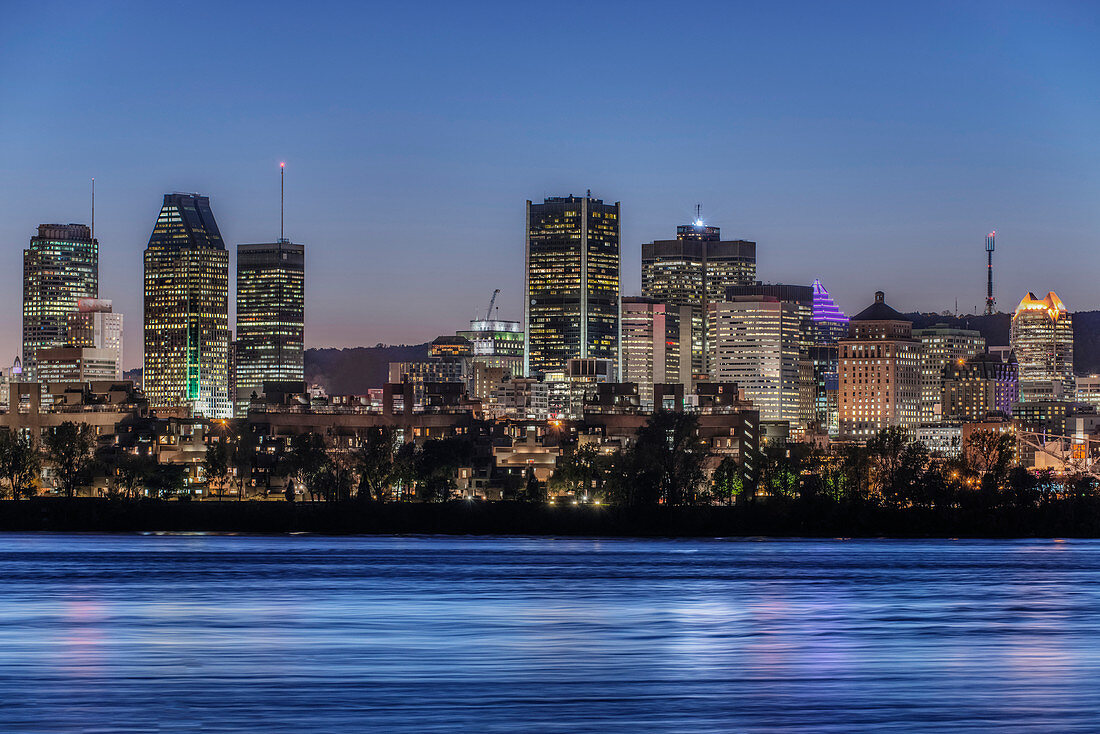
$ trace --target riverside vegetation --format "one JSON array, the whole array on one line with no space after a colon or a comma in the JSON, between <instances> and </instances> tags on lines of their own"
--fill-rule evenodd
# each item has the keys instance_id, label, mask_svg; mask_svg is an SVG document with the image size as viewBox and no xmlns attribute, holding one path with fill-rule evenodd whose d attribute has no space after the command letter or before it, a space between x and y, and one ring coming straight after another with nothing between
<instances>
[{"instance_id":1,"label":"riverside vegetation","mask_svg":"<svg viewBox=\"0 0 1100 734\"><path fill-rule=\"evenodd\" d=\"M245 422L229 422L209 442L202 466L209 497L248 499L256 472L287 479L286 502L168 502L188 498L185 469L97 443L87 426L66 423L45 436L41 446L26 436L0 431L0 477L8 498L0 522L3 528L114 529L318 530L336 532L487 532L729 535L744 534L871 535L1100 535L1100 490L1094 476L1031 472L1016 464L1014 436L1002 432L976 431L959 457L935 456L901 429L886 429L863 445L846 445L826 454L805 444L767 447L741 465L731 457L711 457L697 437L697 422L689 413L655 413L628 448L605 454L590 444L565 443L550 482L539 482L531 472L501 475L502 502L457 501L455 477L458 470L484 460L475 441L463 436L429 440L418 446L400 441L394 429L370 429L357 449L335 452L322 435L302 433L269 454ZM57 494L73 501L65 504L38 494L43 467L52 471ZM78 497L96 476L107 481L103 498Z\"/></svg>"}]
</instances>

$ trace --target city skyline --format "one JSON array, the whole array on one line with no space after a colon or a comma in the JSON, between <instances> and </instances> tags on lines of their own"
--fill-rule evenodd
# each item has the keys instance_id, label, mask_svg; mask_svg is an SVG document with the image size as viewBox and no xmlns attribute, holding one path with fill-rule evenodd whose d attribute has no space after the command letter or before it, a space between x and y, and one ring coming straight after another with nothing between
<instances>
[{"instance_id":1,"label":"city skyline","mask_svg":"<svg viewBox=\"0 0 1100 734\"><path fill-rule=\"evenodd\" d=\"M286 234L311 244L306 347L422 342L465 325L498 287L501 318L522 319L523 223L518 203L585 191L622 206L622 295L640 294L639 247L692 220L696 203L727 238L757 241L760 280L807 284L820 277L844 312L855 312L881 287L902 311L982 311L985 294L985 234L997 229L996 296L1003 313L1027 291L1057 290L1077 311L1100 307L1086 268L1074 267L1093 249L1100 216L1095 210L1098 143L1088 132L1098 115L1097 15L1088 9L1066 7L1043 13L1019 7L995 14L943 7L922 16L868 6L821 18L807 5L797 23L770 11L704 5L707 24L738 29L745 51L727 61L718 49L671 38L670 29L698 24L652 7L604 46L588 44L590 32L544 20L537 48L579 52L578 62L615 74L608 103L578 113L558 91L519 89L520 82L554 60L529 61L515 33L533 20L524 10L503 11L485 24L443 7L416 22L432 44L422 61L380 35L374 51L320 49L329 69L365 69L361 80L340 71L315 86L297 67L328 38L320 23L276 4L261 18L233 8L199 45L222 49L197 63L212 94L200 109L145 103L159 64L126 64L138 52L153 62L178 57L180 42L149 33L157 14L143 11L118 22L109 14L64 4L12 10L19 37L0 29L0 65L31 64L0 82L2 150L10 175L0 177L0 236L6 244L0 286L14 294L18 255L40 223L88 223L89 178L97 178L96 234L103 254L101 289L127 314L126 342L140 345L140 259L153 209L164 192L189 189L211 197L228 246L274 240L279 215L276 167L288 163ZM96 100L80 117L21 116L43 87ZM660 58L618 76L622 54L659 38L669 44ZM452 53L492 75L424 74ZM291 26L297 39L267 73L252 63L260 50L288 40ZM0 356L19 352L18 326L0 325ZM413 22L403 10L377 8L370 25ZM595 100L603 79L595 73L574 89L580 99ZM890 31L905 27L913 58L899 53ZM28 50L48 37L59 42L48 60ZM248 95L226 94L230 80L242 83ZM697 112L677 114L690 99L701 100ZM130 347L126 367L137 366L141 352ZM494 267L469 267L473 253ZM879 57L878 69L855 63ZM385 56L384 73L370 70ZM362 16L344 9L349 24Z\"/></svg>"}]
</instances>

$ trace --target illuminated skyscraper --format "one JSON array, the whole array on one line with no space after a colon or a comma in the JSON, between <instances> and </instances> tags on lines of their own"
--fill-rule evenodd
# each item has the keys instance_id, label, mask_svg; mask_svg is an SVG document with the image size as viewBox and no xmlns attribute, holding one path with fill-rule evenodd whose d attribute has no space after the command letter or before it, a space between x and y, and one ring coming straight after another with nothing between
<instances>
[{"instance_id":1,"label":"illuminated skyscraper","mask_svg":"<svg viewBox=\"0 0 1100 734\"><path fill-rule=\"evenodd\" d=\"M304 245L282 240L268 244L240 244L237 251L235 385L236 416L246 416L252 393L263 394L263 382L284 381L302 381L304 377Z\"/></svg>"},{"instance_id":2,"label":"illuminated skyscraper","mask_svg":"<svg viewBox=\"0 0 1100 734\"><path fill-rule=\"evenodd\" d=\"M93 239L89 227L81 224L43 224L38 227L38 234L31 238L29 246L24 252L23 311L23 369L27 380L36 380L39 350L65 346L67 339L69 313L77 310L77 301L82 298L96 298L98 294L98 241Z\"/></svg>"},{"instance_id":3,"label":"illuminated skyscraper","mask_svg":"<svg viewBox=\"0 0 1100 734\"><path fill-rule=\"evenodd\" d=\"M721 241L719 227L706 225L698 218L693 224L677 226L677 239L642 244L642 295L673 306L691 306L690 342L685 327L684 350L690 348L693 375L700 376L706 374L708 353L706 317L708 303L724 301L727 287L737 285L752 285L756 280L756 243L747 241Z\"/></svg>"},{"instance_id":4,"label":"illuminated skyscraper","mask_svg":"<svg viewBox=\"0 0 1100 734\"><path fill-rule=\"evenodd\" d=\"M619 361L620 227L620 204L608 204L589 196L549 197L541 204L527 203L525 290L525 374L542 373L552 380L562 379L569 358L611 359L617 367Z\"/></svg>"},{"instance_id":5,"label":"illuminated skyscraper","mask_svg":"<svg viewBox=\"0 0 1100 734\"><path fill-rule=\"evenodd\" d=\"M1049 292L1043 300L1029 292L1021 301L1013 315L1010 332L1010 343L1019 365L1019 384L1020 402L1026 403L1047 400L1073 400L1075 381L1073 367L1073 337L1072 318L1065 306L1054 292Z\"/></svg>"},{"instance_id":6,"label":"illuminated skyscraper","mask_svg":"<svg viewBox=\"0 0 1100 734\"><path fill-rule=\"evenodd\" d=\"M812 298L813 343L817 346L835 346L839 340L848 337L849 318L840 310L821 283L819 279L814 279L812 286Z\"/></svg>"},{"instance_id":7,"label":"illuminated skyscraper","mask_svg":"<svg viewBox=\"0 0 1100 734\"><path fill-rule=\"evenodd\" d=\"M233 413L228 391L229 339L228 316L228 254L211 210L208 197L195 194L167 194L144 255L144 357L143 380L145 393L151 407L187 408L207 418L229 418Z\"/></svg>"}]
</instances>

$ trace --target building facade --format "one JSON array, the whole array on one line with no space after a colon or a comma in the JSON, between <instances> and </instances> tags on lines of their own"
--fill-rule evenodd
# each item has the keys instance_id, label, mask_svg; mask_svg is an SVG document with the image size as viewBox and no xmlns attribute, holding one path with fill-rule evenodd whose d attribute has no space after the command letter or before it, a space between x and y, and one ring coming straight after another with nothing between
<instances>
[{"instance_id":1,"label":"building facade","mask_svg":"<svg viewBox=\"0 0 1100 734\"><path fill-rule=\"evenodd\" d=\"M1073 400L1075 385L1073 362L1073 339L1072 318L1062 301L1051 291L1042 300L1029 292L1021 301L1013 315L1010 330L1010 345L1019 365L1020 402L1037 402L1049 400Z\"/></svg>"},{"instance_id":2,"label":"building facade","mask_svg":"<svg viewBox=\"0 0 1100 734\"><path fill-rule=\"evenodd\" d=\"M93 239L90 227L79 224L42 224L23 253L23 263L22 362L26 380L36 380L38 352L43 349L66 346L68 333L68 315L76 310L79 299L98 297L98 241Z\"/></svg>"},{"instance_id":3,"label":"building facade","mask_svg":"<svg viewBox=\"0 0 1100 734\"><path fill-rule=\"evenodd\" d=\"M71 347L67 346L44 349L39 352L39 378L42 383L57 383L119 380L120 371L117 352L112 349L104 349L85 347Z\"/></svg>"},{"instance_id":4,"label":"building facade","mask_svg":"<svg viewBox=\"0 0 1100 734\"><path fill-rule=\"evenodd\" d=\"M952 361L945 365L941 382L942 422L967 422L982 421L992 414L1011 416L1014 404L1018 401L1018 367L1015 360L1005 361L987 354L980 354L964 361Z\"/></svg>"},{"instance_id":5,"label":"building facade","mask_svg":"<svg viewBox=\"0 0 1100 734\"><path fill-rule=\"evenodd\" d=\"M144 255L144 354L143 377L144 391L151 408L183 409L208 418L229 418L233 411L229 393L228 254L206 196L175 193L166 195Z\"/></svg>"},{"instance_id":6,"label":"building facade","mask_svg":"<svg viewBox=\"0 0 1100 734\"><path fill-rule=\"evenodd\" d=\"M690 331L690 356L693 377L706 380L708 354L706 317L709 303L724 301L727 287L737 285L750 285L756 282L756 243L742 240L721 241L720 228L697 221L693 224L678 226L676 240L660 240L642 245L642 295L672 306L686 306L691 308ZM687 352L689 327L685 325L684 348Z\"/></svg>"},{"instance_id":7,"label":"building facade","mask_svg":"<svg viewBox=\"0 0 1100 734\"><path fill-rule=\"evenodd\" d=\"M457 336L467 339L472 346L472 356L474 361L491 368L503 368L509 375L520 376L524 368L524 330L521 322L495 319L475 319L470 322L470 329L457 332Z\"/></svg>"},{"instance_id":8,"label":"building facade","mask_svg":"<svg viewBox=\"0 0 1100 734\"><path fill-rule=\"evenodd\" d=\"M111 300L86 298L78 301L77 310L68 315L68 329L67 346L112 351L117 367L113 379L123 380L123 314L114 312Z\"/></svg>"},{"instance_id":9,"label":"building facade","mask_svg":"<svg viewBox=\"0 0 1100 734\"><path fill-rule=\"evenodd\" d=\"M807 319L803 307L796 301L780 299L773 295L742 295L709 304L707 320L711 353L709 360L711 380L718 383L735 383L758 412L761 421L785 421L799 425L801 417L800 390L800 363L804 353Z\"/></svg>"},{"instance_id":10,"label":"building facade","mask_svg":"<svg viewBox=\"0 0 1100 734\"><path fill-rule=\"evenodd\" d=\"M622 355L621 380L638 384L641 407L652 410L654 398L654 385L672 383L691 384L690 351L681 351L681 309L685 309L690 320L690 308L671 306L646 297L623 297L622 302Z\"/></svg>"},{"instance_id":11,"label":"building facade","mask_svg":"<svg viewBox=\"0 0 1100 734\"><path fill-rule=\"evenodd\" d=\"M985 352L985 340L977 330L951 328L944 324L938 324L933 327L913 330L913 337L921 342L920 368L921 372L921 393L920 420L922 424L937 423L944 419L942 403L945 371L946 366L962 363Z\"/></svg>"},{"instance_id":12,"label":"building facade","mask_svg":"<svg viewBox=\"0 0 1100 734\"><path fill-rule=\"evenodd\" d=\"M838 408L839 436L843 438L862 441L872 437L879 431L889 427L900 427L911 431L919 425L920 391L920 342L912 337L912 323L885 303L883 291L875 293L875 302L850 320L849 337L839 342L839 385Z\"/></svg>"},{"instance_id":13,"label":"building facade","mask_svg":"<svg viewBox=\"0 0 1100 734\"><path fill-rule=\"evenodd\" d=\"M619 360L620 233L620 204L607 204L590 196L548 197L542 204L526 203L525 283L525 342L524 347L525 375L544 374L550 379L560 379L570 358L611 359L617 367Z\"/></svg>"},{"instance_id":14,"label":"building facade","mask_svg":"<svg viewBox=\"0 0 1100 734\"><path fill-rule=\"evenodd\" d=\"M251 394L261 394L264 381L300 381L304 379L304 279L305 260L304 245L283 240L274 243L238 245L236 283L236 347L233 356L235 389L233 395L237 417L246 415Z\"/></svg>"}]
</instances>

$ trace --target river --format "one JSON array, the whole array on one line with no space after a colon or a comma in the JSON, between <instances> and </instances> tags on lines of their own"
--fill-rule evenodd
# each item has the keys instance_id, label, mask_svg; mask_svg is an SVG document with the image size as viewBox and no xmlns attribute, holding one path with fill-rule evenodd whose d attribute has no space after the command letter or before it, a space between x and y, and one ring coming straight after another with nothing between
<instances>
[{"instance_id":1,"label":"river","mask_svg":"<svg viewBox=\"0 0 1100 734\"><path fill-rule=\"evenodd\" d=\"M0 730L26 732L286 731L291 732L792 732L922 731L1088 732L1100 731L1100 541L684 540L511 538L0 534Z\"/></svg>"}]
</instances>

